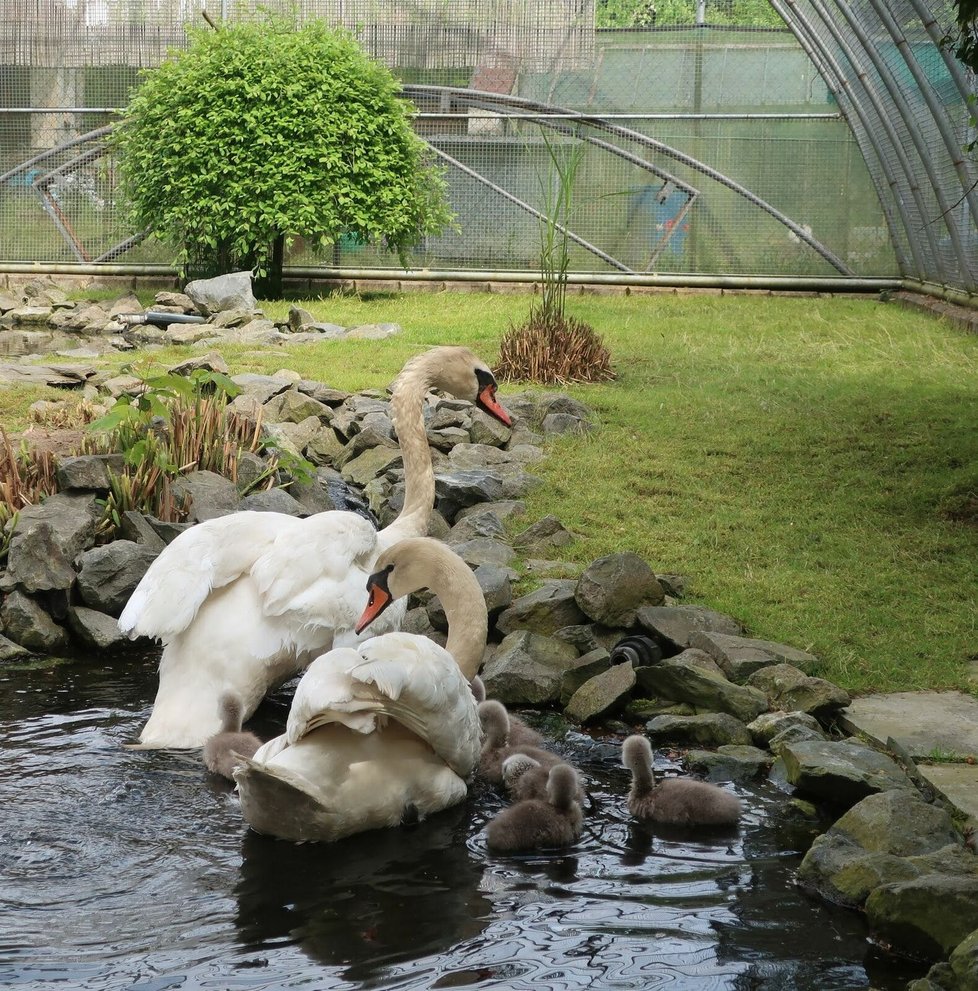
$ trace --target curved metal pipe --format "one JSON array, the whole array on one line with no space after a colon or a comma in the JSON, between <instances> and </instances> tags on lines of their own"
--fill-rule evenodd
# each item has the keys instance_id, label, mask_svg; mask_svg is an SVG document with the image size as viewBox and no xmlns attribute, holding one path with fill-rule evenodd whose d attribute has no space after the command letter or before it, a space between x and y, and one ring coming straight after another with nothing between
<instances>
[{"instance_id":1,"label":"curved metal pipe","mask_svg":"<svg viewBox=\"0 0 978 991\"><path fill-rule=\"evenodd\" d=\"M950 131L945 109L935 98L932 85L922 70L902 30L887 8L880 0L868 0L893 39L911 73L940 133L951 162L959 178L970 212L973 224L978 228L978 196L975 191L976 177L969 173L960 143ZM940 189L935 184L935 190L940 196ZM967 113L966 102L961 109ZM916 128L911 132L916 136Z\"/></svg>"},{"instance_id":2,"label":"curved metal pipe","mask_svg":"<svg viewBox=\"0 0 978 991\"><path fill-rule=\"evenodd\" d=\"M872 155L880 162L881 170L890 185L886 165L878 149L872 144L864 128L854 127L851 121L845 116L846 122L867 167L867 172L873 185L890 234L890 242L895 254L901 273L909 270L910 266L903 248L902 240L898 235L899 227L885 189L873 169L868 166ZM813 64L841 109L846 103L845 93L841 92L839 83L830 67L824 63L821 51L816 49L805 34L791 26L793 35ZM780 0L770 0L773 8L787 24L789 16Z\"/></svg>"},{"instance_id":3,"label":"curved metal pipe","mask_svg":"<svg viewBox=\"0 0 978 991\"><path fill-rule=\"evenodd\" d=\"M926 271L926 265L915 238L910 236L913 227L904 204L899 180L893 175L886 157L860 101L852 91L852 85L839 62L822 42L815 30L798 7L796 0L784 0L794 12L794 17L786 19L794 32L796 27L805 31L812 48L819 52L823 66L827 67L836 79L839 87L840 105L847 104L859 119L863 132L873 149L893 198L894 205L901 219L902 227L913 261L913 265L918 275Z\"/></svg>"},{"instance_id":4,"label":"curved metal pipe","mask_svg":"<svg viewBox=\"0 0 978 991\"><path fill-rule=\"evenodd\" d=\"M838 257L787 216L739 183L703 162L665 144L632 129L610 123L597 116L582 113L573 120L644 145L678 161L724 185L776 219L817 252L839 272L851 276L853 271ZM566 109L512 96L454 87L415 84L402 87L404 93L445 93L459 97L461 102L477 105L488 103L495 109L510 106L539 109L543 112L573 113Z\"/></svg>"}]
</instances>

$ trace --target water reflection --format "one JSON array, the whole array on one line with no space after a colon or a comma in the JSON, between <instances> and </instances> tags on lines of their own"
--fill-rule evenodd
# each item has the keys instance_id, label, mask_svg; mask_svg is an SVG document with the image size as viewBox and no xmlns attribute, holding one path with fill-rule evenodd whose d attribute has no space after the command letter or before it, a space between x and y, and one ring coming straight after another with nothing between
<instances>
[{"instance_id":1,"label":"water reflection","mask_svg":"<svg viewBox=\"0 0 978 991\"><path fill-rule=\"evenodd\" d=\"M155 689L155 657L0 667L0 912L0 985L44 991L67 987L94 991L188 989L414 989L465 987L526 989L643 988L691 991L747 990L837 991L866 988L900 991L925 968L881 956L868 946L862 917L805 898L791 883L800 856L822 825L792 817L784 793L766 785L739 790L748 811L738 829L690 832L635 824L624 809L628 774L618 765L619 740L570 736L563 746L591 781L594 809L574 850L501 857L486 850L483 826L502 804L491 790L414 828L372 832L332 845L297 845L258 836L245 829L232 788L205 773L196 754L126 750L149 713ZM262 706L256 723L265 736L280 731L288 706L288 689Z\"/></svg>"},{"instance_id":2,"label":"water reflection","mask_svg":"<svg viewBox=\"0 0 978 991\"><path fill-rule=\"evenodd\" d=\"M237 902L236 922L242 946L259 951L293 941L311 958L323 964L339 967L344 980L368 982L400 962L440 953L461 940L470 939L485 928L491 903L480 891L482 868L468 854L465 843L471 811L465 804L442 813L415 827L370 832L330 845L294 844L248 833L243 837L240 875L235 891Z\"/></svg>"}]
</instances>

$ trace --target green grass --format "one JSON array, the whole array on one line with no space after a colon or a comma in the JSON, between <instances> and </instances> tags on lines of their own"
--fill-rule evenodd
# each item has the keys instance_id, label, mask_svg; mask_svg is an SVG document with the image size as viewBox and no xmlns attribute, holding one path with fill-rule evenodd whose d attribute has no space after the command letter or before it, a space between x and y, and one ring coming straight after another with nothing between
<instances>
[{"instance_id":1,"label":"green grass","mask_svg":"<svg viewBox=\"0 0 978 991\"><path fill-rule=\"evenodd\" d=\"M967 678L968 664L978 653L978 520L950 518L946 509L961 505L961 493L978 489L978 339L924 314L864 298L664 295L628 297L573 297L567 311L592 323L605 337L620 375L616 382L569 390L592 407L601 428L588 438L561 440L538 471L546 482L527 499L529 521L551 512L582 537L563 556L584 563L617 550L634 550L660 572L682 572L692 580L692 600L731 614L753 635L810 649L825 660L821 673L851 691L974 688ZM277 349L223 348L232 370L273 371L284 366L345 389L384 386L418 347L441 342L465 343L493 362L502 332L527 313L527 296L444 294L337 298L303 303L321 318L348 325L389 320L401 323L405 333L383 342L326 343ZM146 356L162 367L187 356L176 348ZM285 316L289 303L264 303L268 316ZM20 416L0 391L0 416Z\"/></svg>"}]
</instances>

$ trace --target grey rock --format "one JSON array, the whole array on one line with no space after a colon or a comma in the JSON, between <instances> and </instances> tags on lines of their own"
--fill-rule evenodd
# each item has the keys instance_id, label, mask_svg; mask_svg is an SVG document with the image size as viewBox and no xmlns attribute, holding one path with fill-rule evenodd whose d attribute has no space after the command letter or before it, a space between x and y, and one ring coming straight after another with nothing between
<instances>
[{"instance_id":1,"label":"grey rock","mask_svg":"<svg viewBox=\"0 0 978 991\"><path fill-rule=\"evenodd\" d=\"M805 741L782 746L779 755L784 763L788 782L803 792L837 805L850 806L871 794L894 789L908 792L913 790L912 782L892 759L852 740L839 741Z\"/></svg>"},{"instance_id":2,"label":"grey rock","mask_svg":"<svg viewBox=\"0 0 978 991\"><path fill-rule=\"evenodd\" d=\"M575 537L561 522L556 516L547 515L517 534L514 538L513 543L516 548L527 552L538 553L555 548L566 546L573 542Z\"/></svg>"},{"instance_id":3,"label":"grey rock","mask_svg":"<svg viewBox=\"0 0 978 991\"><path fill-rule=\"evenodd\" d=\"M566 706L566 716L584 724L612 715L623 709L635 684L635 670L627 665L616 665L586 681L572 696Z\"/></svg>"},{"instance_id":4,"label":"grey rock","mask_svg":"<svg viewBox=\"0 0 978 991\"><path fill-rule=\"evenodd\" d=\"M80 554L76 563L78 567L77 588L83 603L92 609L118 617L136 586L157 556L157 552L137 543L126 540L117 540L108 544L93 548Z\"/></svg>"},{"instance_id":5,"label":"grey rock","mask_svg":"<svg viewBox=\"0 0 978 991\"><path fill-rule=\"evenodd\" d=\"M751 737L743 722L726 713L706 713L688 716L674 715L658 715L646 724L646 731L652 739L666 743L685 744L703 747L716 747L729 744L750 745Z\"/></svg>"},{"instance_id":6,"label":"grey rock","mask_svg":"<svg viewBox=\"0 0 978 991\"><path fill-rule=\"evenodd\" d=\"M510 438L512 432L510 428L506 426L480 409L474 407L471 412L471 424L469 428L469 435L473 444L482 444L497 447L504 445Z\"/></svg>"},{"instance_id":7,"label":"grey rock","mask_svg":"<svg viewBox=\"0 0 978 991\"><path fill-rule=\"evenodd\" d=\"M251 309L242 307L235 307L230 309L224 310L212 316L207 325L211 328L219 328L240 327L250 322L255 316L255 311Z\"/></svg>"},{"instance_id":8,"label":"grey rock","mask_svg":"<svg viewBox=\"0 0 978 991\"><path fill-rule=\"evenodd\" d=\"M503 485L497 477L489 472L472 470L471 471L440 472L435 474L436 497L435 507L449 523L454 523L458 511L478 503L495 501L503 497Z\"/></svg>"},{"instance_id":9,"label":"grey rock","mask_svg":"<svg viewBox=\"0 0 978 991\"><path fill-rule=\"evenodd\" d=\"M554 639L525 631L521 631L507 635L483 666L482 677L488 696L507 704L541 704L557 701L563 672L576 658L576 651L568 645Z\"/></svg>"},{"instance_id":10,"label":"grey rock","mask_svg":"<svg viewBox=\"0 0 978 991\"><path fill-rule=\"evenodd\" d=\"M300 505L305 513L311 515L318 512L334 510L343 510L361 512L365 510L366 504L359 490L352 488L340 473L329 467L319 467L311 480L295 483L288 489Z\"/></svg>"},{"instance_id":11,"label":"grey rock","mask_svg":"<svg viewBox=\"0 0 978 991\"><path fill-rule=\"evenodd\" d=\"M101 511L93 494L56 493L39 504L21 509L14 529L7 560L8 577L28 592L70 589L76 577L70 563L78 553L94 544L97 524Z\"/></svg>"},{"instance_id":12,"label":"grey rock","mask_svg":"<svg viewBox=\"0 0 978 991\"><path fill-rule=\"evenodd\" d=\"M32 652L22 645L18 644L4 636L0 635L0 662L15 661L22 660L32 656Z\"/></svg>"},{"instance_id":13,"label":"grey rock","mask_svg":"<svg viewBox=\"0 0 978 991\"><path fill-rule=\"evenodd\" d=\"M165 543L143 514L133 510L128 510L121 515L119 533L122 538L143 545L153 552L158 553L165 547Z\"/></svg>"},{"instance_id":14,"label":"grey rock","mask_svg":"<svg viewBox=\"0 0 978 991\"><path fill-rule=\"evenodd\" d=\"M368 413L361 419L361 432L371 430L384 437L390 440L395 439L395 434L392 421L388 412L373 411Z\"/></svg>"},{"instance_id":15,"label":"grey rock","mask_svg":"<svg viewBox=\"0 0 978 991\"><path fill-rule=\"evenodd\" d=\"M290 422L299 423L310 417L315 417L322 423L329 423L333 416L332 408L295 389L289 389L274 396L267 401L264 408L266 421L272 423Z\"/></svg>"},{"instance_id":16,"label":"grey rock","mask_svg":"<svg viewBox=\"0 0 978 991\"><path fill-rule=\"evenodd\" d=\"M74 635L82 645L92 650L109 651L127 646L130 642L128 637L121 632L115 618L102 612L81 606L71 606L68 612L68 625Z\"/></svg>"},{"instance_id":17,"label":"grey rock","mask_svg":"<svg viewBox=\"0 0 978 991\"><path fill-rule=\"evenodd\" d=\"M429 444L438 450L447 453L460 444L465 443L469 436L468 432L461 428L455 427L446 427L435 430L429 428L426 433Z\"/></svg>"},{"instance_id":18,"label":"grey rock","mask_svg":"<svg viewBox=\"0 0 978 991\"><path fill-rule=\"evenodd\" d=\"M109 472L110 468L118 474L123 470L124 462L122 455L81 455L72 457L64 457L59 460L56 470L56 480L60 491L80 490L106 492L110 489Z\"/></svg>"},{"instance_id":19,"label":"grey rock","mask_svg":"<svg viewBox=\"0 0 978 991\"><path fill-rule=\"evenodd\" d=\"M583 434L594 428L590 423L568 413L548 413L543 419L541 426L544 433L561 435L570 434Z\"/></svg>"},{"instance_id":20,"label":"grey rock","mask_svg":"<svg viewBox=\"0 0 978 991\"><path fill-rule=\"evenodd\" d=\"M978 991L978 927L958 944L951 954L948 962L958 985L958 991Z\"/></svg>"},{"instance_id":21,"label":"grey rock","mask_svg":"<svg viewBox=\"0 0 978 991\"><path fill-rule=\"evenodd\" d=\"M685 757L688 769L703 775L707 780L715 782L720 781L746 782L765 774L772 762L772 756L765 751L751 745L721 745L716 751L690 750Z\"/></svg>"},{"instance_id":22,"label":"grey rock","mask_svg":"<svg viewBox=\"0 0 978 991\"><path fill-rule=\"evenodd\" d=\"M781 663L765 667L755 672L747 680L747 685L758 689L766 694L771 709L796 710L809 713L817 718L828 718L849 704L851 698L844 690L826 680L809 676L790 664Z\"/></svg>"},{"instance_id":23,"label":"grey rock","mask_svg":"<svg viewBox=\"0 0 978 991\"><path fill-rule=\"evenodd\" d=\"M243 309L254 311L258 306L252 290L252 272L233 272L210 279L192 281L185 286L185 293L197 309L207 315L233 309Z\"/></svg>"},{"instance_id":24,"label":"grey rock","mask_svg":"<svg viewBox=\"0 0 978 991\"><path fill-rule=\"evenodd\" d=\"M344 442L339 438L334 430L328 427L323 427L309 442L306 447L306 456L313 464L321 466L336 466L345 448Z\"/></svg>"},{"instance_id":25,"label":"grey rock","mask_svg":"<svg viewBox=\"0 0 978 991\"><path fill-rule=\"evenodd\" d=\"M794 711L775 710L760 714L756 719L749 723L748 727L757 745L768 745L771 740L790 727L799 726L810 730L825 738L820 725L814 717L804 712Z\"/></svg>"},{"instance_id":26,"label":"grey rock","mask_svg":"<svg viewBox=\"0 0 978 991\"><path fill-rule=\"evenodd\" d=\"M283 489L275 487L270 489L254 492L242 498L238 504L237 511L249 510L267 512L276 512L295 517L300 517L305 515L303 507L293 495Z\"/></svg>"},{"instance_id":27,"label":"grey rock","mask_svg":"<svg viewBox=\"0 0 978 991\"><path fill-rule=\"evenodd\" d=\"M491 512L487 511L472 514L460 520L451 528L448 539L449 544L455 544L477 538L486 538L501 539L505 537L505 530L498 516Z\"/></svg>"},{"instance_id":28,"label":"grey rock","mask_svg":"<svg viewBox=\"0 0 978 991\"><path fill-rule=\"evenodd\" d=\"M501 476L502 496L506 499L520 499L542 485L543 481L540 477L521 470L507 471Z\"/></svg>"},{"instance_id":29,"label":"grey rock","mask_svg":"<svg viewBox=\"0 0 978 991\"><path fill-rule=\"evenodd\" d=\"M171 312L177 312L196 313L197 309L193 301L187 294L180 292L162 290L155 294L154 300L157 305L156 310L165 307L169 307Z\"/></svg>"},{"instance_id":30,"label":"grey rock","mask_svg":"<svg viewBox=\"0 0 978 991\"><path fill-rule=\"evenodd\" d=\"M70 638L67 632L51 618L37 601L18 591L13 591L6 596L0 608L0 623L6 635L16 643L31 651L44 654L50 654L66 649L70 643Z\"/></svg>"},{"instance_id":31,"label":"grey rock","mask_svg":"<svg viewBox=\"0 0 978 991\"><path fill-rule=\"evenodd\" d=\"M564 627L582 624L586 618L578 607L574 596L575 582L571 580L551 580L544 583L539 589L518 598L497 619L497 628L503 633L511 633L517 630L528 630L541 634L549 635Z\"/></svg>"},{"instance_id":32,"label":"grey rock","mask_svg":"<svg viewBox=\"0 0 978 991\"><path fill-rule=\"evenodd\" d=\"M731 680L741 683L754 672L764 667L783 662L789 663L809 675L819 663L816 656L800 649L770 641L714 632L698 631L691 636L690 645L706 651L714 658Z\"/></svg>"},{"instance_id":33,"label":"grey rock","mask_svg":"<svg viewBox=\"0 0 978 991\"><path fill-rule=\"evenodd\" d=\"M455 445L452 449L448 460L452 470L480 470L488 468L495 470L504 465L513 470L519 470L519 465L515 463L510 453L489 445L464 442Z\"/></svg>"},{"instance_id":34,"label":"grey rock","mask_svg":"<svg viewBox=\"0 0 978 991\"><path fill-rule=\"evenodd\" d=\"M561 680L560 697L560 704L565 708L571 698L580 687L592 678L607 671L610 667L610 654L605 648L598 646L577 658L565 669Z\"/></svg>"},{"instance_id":35,"label":"grey rock","mask_svg":"<svg viewBox=\"0 0 978 991\"><path fill-rule=\"evenodd\" d=\"M474 504L459 511L456 516L456 522L475 514L480 514L484 512L490 512L496 516L502 521L514 516L525 514L525 504L518 500L500 500L484 503Z\"/></svg>"},{"instance_id":36,"label":"grey rock","mask_svg":"<svg viewBox=\"0 0 978 991\"><path fill-rule=\"evenodd\" d=\"M814 729L808 726L797 724L787 725L787 726L770 739L768 746L772 753L780 756L785 746L803 742L824 740L827 736L819 729Z\"/></svg>"},{"instance_id":37,"label":"grey rock","mask_svg":"<svg viewBox=\"0 0 978 991\"><path fill-rule=\"evenodd\" d=\"M585 616L606 626L630 627L634 622L637 611L644 606L655 606L662 602L665 595L652 570L637 554L626 552L600 558L585 569L578 582L575 597Z\"/></svg>"},{"instance_id":38,"label":"grey rock","mask_svg":"<svg viewBox=\"0 0 978 991\"><path fill-rule=\"evenodd\" d=\"M579 654L586 654L600 648L610 653L615 644L620 639L620 631L611 629L593 623L569 625L556 630L553 635L557 638L573 645L577 650Z\"/></svg>"},{"instance_id":39,"label":"grey rock","mask_svg":"<svg viewBox=\"0 0 978 991\"><path fill-rule=\"evenodd\" d=\"M738 636L741 631L739 624L731 617L703 607L682 605L680 606L647 606L639 609L636 615L637 622L645 629L663 642L681 650L691 645L691 638L695 632L720 632Z\"/></svg>"},{"instance_id":40,"label":"grey rock","mask_svg":"<svg viewBox=\"0 0 978 991\"><path fill-rule=\"evenodd\" d=\"M874 937L890 945L899 946L904 953L931 959L946 956L978 927L978 876L969 877L928 874L914 879L881 885L870 893L865 902L866 917Z\"/></svg>"},{"instance_id":41,"label":"grey rock","mask_svg":"<svg viewBox=\"0 0 978 991\"><path fill-rule=\"evenodd\" d=\"M399 445L387 436L370 427L368 427L352 436L335 460L336 467L341 469L346 464L373 448L383 448L389 451L399 452Z\"/></svg>"},{"instance_id":42,"label":"grey rock","mask_svg":"<svg viewBox=\"0 0 978 991\"><path fill-rule=\"evenodd\" d=\"M238 493L234 483L217 473L209 471L194 471L175 479L172 489L175 498L179 501L188 497L191 501L188 522L199 522L223 516L236 510L239 500Z\"/></svg>"},{"instance_id":43,"label":"grey rock","mask_svg":"<svg viewBox=\"0 0 978 991\"><path fill-rule=\"evenodd\" d=\"M746 723L754 719L767 708L767 700L763 693L751 688L736 685L697 662L702 659L714 664L705 653L692 649L648 667L639 668L639 683L645 694L691 704L697 709L727 713Z\"/></svg>"},{"instance_id":44,"label":"grey rock","mask_svg":"<svg viewBox=\"0 0 978 991\"><path fill-rule=\"evenodd\" d=\"M399 448L373 447L365 451L360 455L342 466L341 474L344 479L362 487L375 478L395 467L400 467L404 464Z\"/></svg>"},{"instance_id":45,"label":"grey rock","mask_svg":"<svg viewBox=\"0 0 978 991\"><path fill-rule=\"evenodd\" d=\"M344 337L354 340L382 340L402 332L402 327L396 323L384 322L380 323L359 325L347 331Z\"/></svg>"},{"instance_id":46,"label":"grey rock","mask_svg":"<svg viewBox=\"0 0 978 991\"><path fill-rule=\"evenodd\" d=\"M282 393L291 387L292 383L288 380L280 377L253 373L241 373L231 377L233 382L242 390L241 395L255 398L263 405L273 397Z\"/></svg>"},{"instance_id":47,"label":"grey rock","mask_svg":"<svg viewBox=\"0 0 978 991\"><path fill-rule=\"evenodd\" d=\"M472 567L477 567L483 565L492 565L498 567L506 567L516 554L511 547L502 541L491 538L481 537L453 544L452 548L459 557Z\"/></svg>"}]
</instances>

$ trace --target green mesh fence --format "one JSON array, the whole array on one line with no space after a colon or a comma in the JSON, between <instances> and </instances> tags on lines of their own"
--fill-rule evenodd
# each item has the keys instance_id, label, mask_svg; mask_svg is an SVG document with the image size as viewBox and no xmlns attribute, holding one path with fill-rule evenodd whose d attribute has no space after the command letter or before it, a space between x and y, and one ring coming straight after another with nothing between
<instances>
[{"instance_id":1,"label":"green mesh fence","mask_svg":"<svg viewBox=\"0 0 978 991\"><path fill-rule=\"evenodd\" d=\"M821 276L910 276L969 288L975 283L976 225L964 184L975 168L959 151L970 136L965 77L958 78L916 3L763 3L649 4L635 0L508 2L322 0L300 4L299 14L345 25L398 74L418 110L417 127L445 168L459 229L421 244L410 263L419 269L534 271L552 175L551 156L583 147L569 224L573 270L587 272ZM128 229L104 130L126 101L140 69L158 64L169 48L185 44L185 24L202 22L198 6L169 0L0 0L0 262L169 263L174 247ZM293 242L288 264L391 269L390 254L343 237L325 257ZM246 8L209 6L213 19L249 16ZM924 11L948 26L950 5Z\"/></svg>"}]
</instances>

